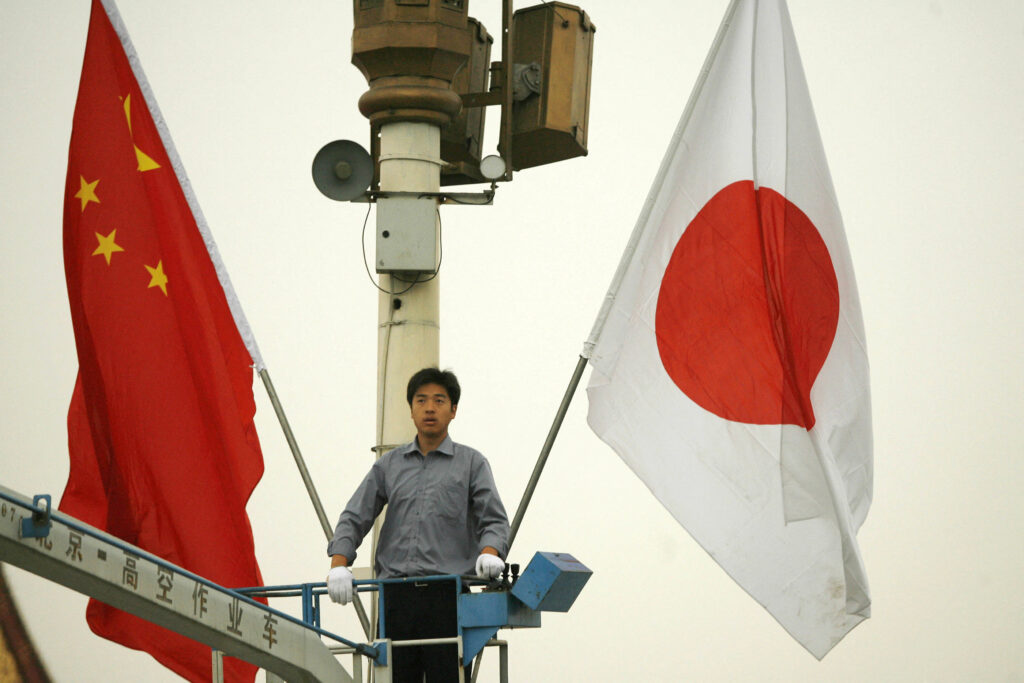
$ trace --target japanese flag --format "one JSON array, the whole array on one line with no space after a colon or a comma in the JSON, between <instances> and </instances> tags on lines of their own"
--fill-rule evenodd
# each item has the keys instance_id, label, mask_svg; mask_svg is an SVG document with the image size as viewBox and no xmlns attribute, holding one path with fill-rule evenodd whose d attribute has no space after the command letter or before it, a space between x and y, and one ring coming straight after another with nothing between
<instances>
[{"instance_id":1,"label":"japanese flag","mask_svg":"<svg viewBox=\"0 0 1024 683\"><path fill-rule=\"evenodd\" d=\"M866 342L853 272L840 215L784 0L738 0L732 6L668 152L606 305L592 337L589 422L708 553L804 647L820 659L854 626L869 616L869 588L855 535L865 518L871 501L872 447Z\"/></svg>"}]
</instances>

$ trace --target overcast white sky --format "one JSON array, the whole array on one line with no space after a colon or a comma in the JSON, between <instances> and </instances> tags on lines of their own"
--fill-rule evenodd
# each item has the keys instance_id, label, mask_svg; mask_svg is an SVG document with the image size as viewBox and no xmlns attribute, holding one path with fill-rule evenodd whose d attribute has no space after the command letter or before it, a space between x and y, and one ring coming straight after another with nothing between
<instances>
[{"instance_id":1,"label":"overcast white sky","mask_svg":"<svg viewBox=\"0 0 1024 683\"><path fill-rule=\"evenodd\" d=\"M1021 272L1024 160L1024 5L1018 0L955 2L940 0L790 0L790 9L857 273L871 359L875 434L875 504L858 537L874 595L873 614L819 664L709 558L585 423L585 393L576 398L510 559L525 563L536 549L570 552L596 572L570 613L546 615L543 629L509 632L513 680L1024 681L1024 515L1019 497L1024 478L1024 333ZM365 144L369 127L355 106L366 82L349 62L352 4L342 0L293 3L120 0L120 9L332 519L371 462L374 416L377 296L363 269L359 238L366 206L330 202L316 191L308 173L313 154L328 140L347 137ZM465 393L451 434L488 455L510 514L514 511L585 337L727 4L726 0L627 3L591 0L584 6L597 26L588 157L519 173L491 207L444 207L441 363L459 372ZM3 0L0 17L0 483L23 493L62 493L67 474L65 416L77 365L66 296L61 249L61 216L69 135L89 12L88 0L43 3ZM268 584L321 580L326 568L323 537L262 387L255 386L266 473L249 506L259 559ZM56 681L176 680L149 657L99 639L86 629L84 597L8 566L13 594ZM469 12L499 34L499 2L474 0ZM355 621L339 608L327 620L333 630L356 638ZM496 655L489 656L482 680L496 681Z\"/></svg>"}]
</instances>

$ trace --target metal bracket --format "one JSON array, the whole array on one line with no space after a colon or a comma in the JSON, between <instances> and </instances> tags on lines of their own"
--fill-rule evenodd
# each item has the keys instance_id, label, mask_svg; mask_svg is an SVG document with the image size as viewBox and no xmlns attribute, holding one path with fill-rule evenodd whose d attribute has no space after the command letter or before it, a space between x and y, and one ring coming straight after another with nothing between
<instances>
[{"instance_id":1,"label":"metal bracket","mask_svg":"<svg viewBox=\"0 0 1024 683\"><path fill-rule=\"evenodd\" d=\"M437 198L440 204L485 205L492 205L495 194L495 184L492 182L492 189L477 193L459 192L426 192L404 191L386 191L374 190L368 191L360 197L350 200L356 203L374 203L381 198L401 197L422 198Z\"/></svg>"},{"instance_id":2,"label":"metal bracket","mask_svg":"<svg viewBox=\"0 0 1024 683\"><path fill-rule=\"evenodd\" d=\"M375 667L383 667L388 665L388 660L389 640L379 640L369 647L376 651L377 655L373 663Z\"/></svg>"},{"instance_id":3,"label":"metal bracket","mask_svg":"<svg viewBox=\"0 0 1024 683\"><path fill-rule=\"evenodd\" d=\"M514 64L513 93L513 101L520 102L528 98L533 95L537 95L541 94L543 77L541 66L537 62L532 62L528 64Z\"/></svg>"},{"instance_id":4,"label":"metal bracket","mask_svg":"<svg viewBox=\"0 0 1024 683\"><path fill-rule=\"evenodd\" d=\"M500 89L486 92L466 93L461 95L463 106L468 108L483 107L502 104L504 100L502 93Z\"/></svg>"},{"instance_id":5,"label":"metal bracket","mask_svg":"<svg viewBox=\"0 0 1024 683\"><path fill-rule=\"evenodd\" d=\"M21 536L25 538L44 538L49 535L51 528L51 496L48 494L41 494L33 496L33 516L22 519ZM41 501L46 503L40 507Z\"/></svg>"}]
</instances>

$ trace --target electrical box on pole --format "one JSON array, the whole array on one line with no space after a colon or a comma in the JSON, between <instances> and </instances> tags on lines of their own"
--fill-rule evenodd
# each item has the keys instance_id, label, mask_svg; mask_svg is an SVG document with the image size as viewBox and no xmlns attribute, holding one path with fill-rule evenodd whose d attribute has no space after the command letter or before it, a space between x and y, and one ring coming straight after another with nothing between
<instances>
[{"instance_id":1,"label":"electrical box on pole","mask_svg":"<svg viewBox=\"0 0 1024 683\"><path fill-rule=\"evenodd\" d=\"M437 209L435 199L400 196L379 199L377 205L376 267L377 273L435 273L437 265L437 255L435 226Z\"/></svg>"}]
</instances>

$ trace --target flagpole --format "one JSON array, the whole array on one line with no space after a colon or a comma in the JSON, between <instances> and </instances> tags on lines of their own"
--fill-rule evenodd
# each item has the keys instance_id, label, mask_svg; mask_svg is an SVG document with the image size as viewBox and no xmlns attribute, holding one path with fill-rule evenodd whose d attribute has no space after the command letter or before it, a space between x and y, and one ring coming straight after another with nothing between
<instances>
[{"instance_id":1,"label":"flagpole","mask_svg":"<svg viewBox=\"0 0 1024 683\"><path fill-rule=\"evenodd\" d=\"M263 366L258 373L263 382L288 444L320 523L328 541L333 538L333 531L307 467L270 377L267 369ZM353 595L353 605L367 638L372 638L370 622L357 593Z\"/></svg>"},{"instance_id":2,"label":"flagpole","mask_svg":"<svg viewBox=\"0 0 1024 683\"><path fill-rule=\"evenodd\" d=\"M508 545L509 553L535 489L575 392L578 386L588 359L581 355L578 361L571 379L555 417L516 512L511 527Z\"/></svg>"},{"instance_id":3,"label":"flagpole","mask_svg":"<svg viewBox=\"0 0 1024 683\"><path fill-rule=\"evenodd\" d=\"M332 536L332 528L311 478L296 440L270 377L267 368L259 370L259 375L263 382L288 444L302 479L321 525L329 541Z\"/></svg>"},{"instance_id":4,"label":"flagpole","mask_svg":"<svg viewBox=\"0 0 1024 683\"><path fill-rule=\"evenodd\" d=\"M670 166L706 81L725 35L731 23L739 0L731 0L698 77L697 81L671 139L658 171L620 261L602 305L580 357L589 359L600 336L627 269L632 259L643 232L666 178Z\"/></svg>"}]
</instances>

